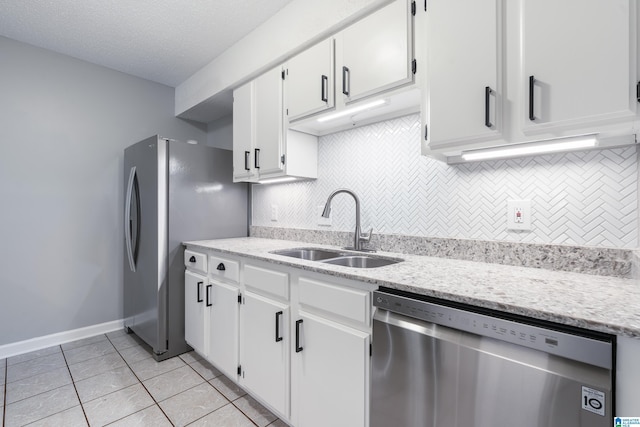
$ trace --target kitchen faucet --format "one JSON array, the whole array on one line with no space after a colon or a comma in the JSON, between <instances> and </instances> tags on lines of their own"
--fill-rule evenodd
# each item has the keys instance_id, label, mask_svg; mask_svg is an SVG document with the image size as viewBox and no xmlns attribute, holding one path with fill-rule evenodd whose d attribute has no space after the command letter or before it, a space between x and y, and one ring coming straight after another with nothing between
<instances>
[{"instance_id":1,"label":"kitchen faucet","mask_svg":"<svg viewBox=\"0 0 640 427\"><path fill-rule=\"evenodd\" d=\"M368 234L362 235L361 231L360 212L360 201L356 194L351 190L342 188L344 189L338 189L329 195L322 213L322 217L329 218L331 209L331 202L334 196L340 193L346 193L350 195L354 198L355 202L356 228L355 228L353 248L344 248L347 249L353 249L357 251L370 251L372 250L362 248L362 243L365 243L369 242L373 233L373 228L371 228Z\"/></svg>"}]
</instances>

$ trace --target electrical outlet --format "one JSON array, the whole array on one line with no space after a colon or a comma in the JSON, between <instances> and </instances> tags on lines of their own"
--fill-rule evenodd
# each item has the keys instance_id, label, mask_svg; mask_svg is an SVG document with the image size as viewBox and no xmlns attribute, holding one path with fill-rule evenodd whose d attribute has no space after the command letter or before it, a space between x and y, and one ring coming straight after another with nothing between
<instances>
[{"instance_id":1,"label":"electrical outlet","mask_svg":"<svg viewBox=\"0 0 640 427\"><path fill-rule=\"evenodd\" d=\"M321 217L324 210L324 205L318 205L317 208L317 224L320 226L325 226L330 227L332 224L331 216L328 218Z\"/></svg>"},{"instance_id":2,"label":"electrical outlet","mask_svg":"<svg viewBox=\"0 0 640 427\"><path fill-rule=\"evenodd\" d=\"M531 200L528 199L524 200L508 200L507 213L507 228L510 230L527 231L531 231Z\"/></svg>"},{"instance_id":3,"label":"electrical outlet","mask_svg":"<svg viewBox=\"0 0 640 427\"><path fill-rule=\"evenodd\" d=\"M278 220L278 206L274 204L272 204L271 207L271 221L277 222Z\"/></svg>"}]
</instances>

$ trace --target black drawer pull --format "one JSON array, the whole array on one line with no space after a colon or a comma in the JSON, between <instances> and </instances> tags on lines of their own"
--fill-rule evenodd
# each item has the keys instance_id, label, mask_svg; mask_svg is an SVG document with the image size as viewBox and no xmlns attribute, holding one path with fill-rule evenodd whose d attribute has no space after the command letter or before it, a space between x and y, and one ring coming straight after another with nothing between
<instances>
[{"instance_id":1,"label":"black drawer pull","mask_svg":"<svg viewBox=\"0 0 640 427\"><path fill-rule=\"evenodd\" d=\"M491 88L487 85L485 88L485 126L489 128L490 128L494 127L490 120L490 97L493 92Z\"/></svg>"},{"instance_id":2,"label":"black drawer pull","mask_svg":"<svg viewBox=\"0 0 640 427\"><path fill-rule=\"evenodd\" d=\"M208 307L212 306L212 303L210 301L210 290L212 289L212 285L207 285L206 288L206 306Z\"/></svg>"},{"instance_id":3,"label":"black drawer pull","mask_svg":"<svg viewBox=\"0 0 640 427\"><path fill-rule=\"evenodd\" d=\"M351 95L350 94L350 71L348 67L344 66L342 68L342 93L347 96Z\"/></svg>"},{"instance_id":4,"label":"black drawer pull","mask_svg":"<svg viewBox=\"0 0 640 427\"><path fill-rule=\"evenodd\" d=\"M220 271L225 271L226 269L224 264L223 263L219 263L217 267L215 268Z\"/></svg>"},{"instance_id":5,"label":"black drawer pull","mask_svg":"<svg viewBox=\"0 0 640 427\"><path fill-rule=\"evenodd\" d=\"M321 101L326 102L328 102L328 76L324 75L321 75Z\"/></svg>"},{"instance_id":6,"label":"black drawer pull","mask_svg":"<svg viewBox=\"0 0 640 427\"><path fill-rule=\"evenodd\" d=\"M199 282L197 282L197 301L198 303L203 302L203 300L201 296L201 285L204 283L201 281Z\"/></svg>"},{"instance_id":7,"label":"black drawer pull","mask_svg":"<svg viewBox=\"0 0 640 427\"><path fill-rule=\"evenodd\" d=\"M302 352L303 348L300 344L300 325L303 323L303 319L301 319L296 321L296 326L295 341L296 339L295 345L295 349L296 353Z\"/></svg>"},{"instance_id":8,"label":"black drawer pull","mask_svg":"<svg viewBox=\"0 0 640 427\"><path fill-rule=\"evenodd\" d=\"M533 75L529 77L529 120L531 121L535 121L536 117L534 111L534 89L536 81L535 77Z\"/></svg>"},{"instance_id":9,"label":"black drawer pull","mask_svg":"<svg viewBox=\"0 0 640 427\"><path fill-rule=\"evenodd\" d=\"M191 256L189 259L189 262L194 263L196 262L196 260L195 256Z\"/></svg>"},{"instance_id":10,"label":"black drawer pull","mask_svg":"<svg viewBox=\"0 0 640 427\"><path fill-rule=\"evenodd\" d=\"M279 321L281 316L283 316L283 311L279 311L275 313L275 342L279 342L283 340L283 338L280 334L280 323Z\"/></svg>"}]
</instances>

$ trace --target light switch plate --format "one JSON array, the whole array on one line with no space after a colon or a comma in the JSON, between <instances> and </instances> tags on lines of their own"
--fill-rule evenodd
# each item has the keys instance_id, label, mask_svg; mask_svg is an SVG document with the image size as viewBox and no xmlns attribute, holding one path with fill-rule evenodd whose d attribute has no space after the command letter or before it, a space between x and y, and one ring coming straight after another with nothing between
<instances>
[{"instance_id":1,"label":"light switch plate","mask_svg":"<svg viewBox=\"0 0 640 427\"><path fill-rule=\"evenodd\" d=\"M331 216L328 218L321 217L324 210L324 205L318 205L317 208L317 224L320 226L325 226L330 227L332 224Z\"/></svg>"},{"instance_id":2,"label":"light switch plate","mask_svg":"<svg viewBox=\"0 0 640 427\"><path fill-rule=\"evenodd\" d=\"M272 204L271 207L271 221L277 222L278 220L278 206L274 204Z\"/></svg>"},{"instance_id":3,"label":"light switch plate","mask_svg":"<svg viewBox=\"0 0 640 427\"><path fill-rule=\"evenodd\" d=\"M531 199L519 199L521 200L512 199L507 201L508 204L507 209L507 227L509 230L526 231L531 231L531 217L532 213L531 206Z\"/></svg>"}]
</instances>

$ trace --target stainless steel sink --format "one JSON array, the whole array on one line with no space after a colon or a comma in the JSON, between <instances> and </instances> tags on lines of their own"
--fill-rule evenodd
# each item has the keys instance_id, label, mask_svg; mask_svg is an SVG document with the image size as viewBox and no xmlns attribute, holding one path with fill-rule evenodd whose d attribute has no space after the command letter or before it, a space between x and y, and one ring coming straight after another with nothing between
<instances>
[{"instance_id":1,"label":"stainless steel sink","mask_svg":"<svg viewBox=\"0 0 640 427\"><path fill-rule=\"evenodd\" d=\"M345 266L355 268L375 268L402 262L402 259L392 258L386 258L374 256L357 254L335 250L316 248L297 248L293 249L279 250L270 252L274 254L301 259L321 262L327 264Z\"/></svg>"},{"instance_id":2,"label":"stainless steel sink","mask_svg":"<svg viewBox=\"0 0 640 427\"><path fill-rule=\"evenodd\" d=\"M343 252L324 249L314 248L299 248L295 249L292 249L273 251L271 253L295 258L315 261L319 261L338 257L344 255Z\"/></svg>"},{"instance_id":3,"label":"stainless steel sink","mask_svg":"<svg viewBox=\"0 0 640 427\"><path fill-rule=\"evenodd\" d=\"M356 255L349 255L347 256L343 256L331 259L324 260L323 263L358 268L375 268L398 263L404 260L399 259L395 259L375 257L363 255L364 256Z\"/></svg>"}]
</instances>

